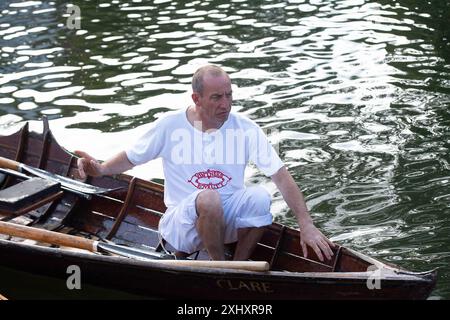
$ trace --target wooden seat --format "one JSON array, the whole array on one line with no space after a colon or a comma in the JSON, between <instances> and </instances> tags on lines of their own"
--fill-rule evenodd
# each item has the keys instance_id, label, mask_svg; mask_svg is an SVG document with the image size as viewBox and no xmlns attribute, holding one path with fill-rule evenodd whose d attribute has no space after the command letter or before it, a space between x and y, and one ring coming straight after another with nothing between
<instances>
[{"instance_id":1,"label":"wooden seat","mask_svg":"<svg viewBox=\"0 0 450 320\"><path fill-rule=\"evenodd\" d=\"M60 183L40 178L31 178L31 179L20 182L0 191L0 213L11 214L15 216L21 215L26 213L56 199L61 196L63 192L60 188Z\"/></svg>"}]
</instances>

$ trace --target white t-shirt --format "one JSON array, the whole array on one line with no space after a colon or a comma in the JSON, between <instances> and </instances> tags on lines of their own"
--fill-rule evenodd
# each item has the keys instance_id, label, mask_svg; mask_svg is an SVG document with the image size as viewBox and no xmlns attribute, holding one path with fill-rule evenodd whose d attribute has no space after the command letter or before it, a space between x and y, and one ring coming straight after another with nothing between
<instances>
[{"instance_id":1,"label":"white t-shirt","mask_svg":"<svg viewBox=\"0 0 450 320\"><path fill-rule=\"evenodd\" d=\"M127 157L132 164L137 165L162 157L165 180L165 189L164 200L167 207L175 206L190 194L200 189L213 189L219 192L222 197L227 197L239 189L244 188L244 170L250 160L268 177L274 174L284 165L260 127L253 121L239 114L232 112L221 128L212 132L206 133L194 127L187 119L186 109L180 111L170 112L149 125L149 129L132 145L126 151Z\"/></svg>"}]
</instances>

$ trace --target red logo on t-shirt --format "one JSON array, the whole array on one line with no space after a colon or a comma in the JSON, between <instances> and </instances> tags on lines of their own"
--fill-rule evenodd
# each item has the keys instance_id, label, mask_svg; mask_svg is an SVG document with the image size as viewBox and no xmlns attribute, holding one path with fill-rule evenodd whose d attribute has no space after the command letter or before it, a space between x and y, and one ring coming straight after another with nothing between
<instances>
[{"instance_id":1,"label":"red logo on t-shirt","mask_svg":"<svg viewBox=\"0 0 450 320\"><path fill-rule=\"evenodd\" d=\"M198 189L219 189L225 186L232 179L220 171L218 170L214 170L208 169L207 171L203 171L195 173L188 182L189 182Z\"/></svg>"}]
</instances>

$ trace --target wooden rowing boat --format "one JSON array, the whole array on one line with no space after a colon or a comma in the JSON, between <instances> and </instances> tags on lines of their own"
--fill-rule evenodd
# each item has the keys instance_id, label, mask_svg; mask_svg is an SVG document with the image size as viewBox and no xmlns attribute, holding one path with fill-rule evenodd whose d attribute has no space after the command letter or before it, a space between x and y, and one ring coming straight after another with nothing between
<instances>
[{"instance_id":1,"label":"wooden rowing boat","mask_svg":"<svg viewBox=\"0 0 450 320\"><path fill-rule=\"evenodd\" d=\"M93 193L88 196L62 188L42 195L29 203L25 202L13 210L0 209L0 220L12 224L29 226L36 230L46 230L111 244L120 249L115 253L75 249L62 245L53 245L8 235L0 235L0 283L7 286L8 282L26 281L27 290L19 290L14 285L2 288L7 296L14 299L24 297L33 298L28 292L48 293L49 297L62 297L66 296L86 298L87 291L70 288L71 270L79 270L81 288L95 288L102 291L101 297L110 297L103 294L105 290L129 297L164 298L235 299L426 299L435 287L437 271L417 273L384 263L345 247L338 246L334 250L334 257L329 261L321 262L312 252L307 259L303 258L297 230L275 223L267 228L250 260L268 262L269 271L253 271L228 268L226 264L220 268L204 265L161 264L155 259L121 255L121 248L136 248L144 252L152 252L161 259L169 256L159 253L161 248L157 230L158 221L166 208L163 201L163 185L123 174L115 176L89 178L86 183L100 188L113 190L107 193ZM57 144L45 120L43 133L29 132L27 124L18 132L8 136L0 136L0 156L65 177L76 177L76 157ZM4 171L0 175L1 189L6 190L23 183L23 179ZM204 261L210 260L205 251L200 251L188 259ZM167 243L166 250L173 250Z\"/></svg>"}]
</instances>

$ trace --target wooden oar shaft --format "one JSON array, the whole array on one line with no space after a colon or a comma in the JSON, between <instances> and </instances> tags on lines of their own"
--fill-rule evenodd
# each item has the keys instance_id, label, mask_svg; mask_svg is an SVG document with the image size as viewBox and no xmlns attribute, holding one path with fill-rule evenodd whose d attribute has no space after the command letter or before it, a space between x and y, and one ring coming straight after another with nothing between
<instances>
[{"instance_id":1,"label":"wooden oar shaft","mask_svg":"<svg viewBox=\"0 0 450 320\"><path fill-rule=\"evenodd\" d=\"M69 235L51 231L0 221L0 233L7 234L13 236L34 240L57 245L83 249L93 252L97 251L96 241L91 240L76 236ZM269 264L264 261L216 261L194 260L156 260L150 260L155 263L167 265L178 266L213 268L217 268L238 269L252 271L265 271L269 270Z\"/></svg>"},{"instance_id":2,"label":"wooden oar shaft","mask_svg":"<svg viewBox=\"0 0 450 320\"><path fill-rule=\"evenodd\" d=\"M20 163L13 160L8 159L3 157L0 157L0 167L10 169L16 171L20 171Z\"/></svg>"},{"instance_id":3,"label":"wooden oar shaft","mask_svg":"<svg viewBox=\"0 0 450 320\"><path fill-rule=\"evenodd\" d=\"M252 271L264 272L269 270L269 263L265 261L218 261L196 260L154 260L154 262L163 264L168 265L182 266L193 267L218 268L239 269L245 270Z\"/></svg>"},{"instance_id":4,"label":"wooden oar shaft","mask_svg":"<svg viewBox=\"0 0 450 320\"><path fill-rule=\"evenodd\" d=\"M88 250L94 252L95 250L95 241L75 236L60 233L36 228L19 225L0 221L0 233L8 234L9 235L43 242L57 245L70 247Z\"/></svg>"}]
</instances>

